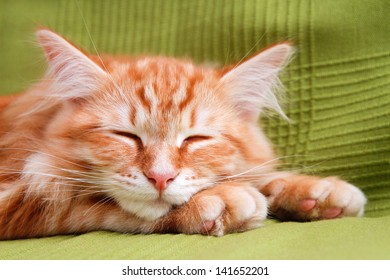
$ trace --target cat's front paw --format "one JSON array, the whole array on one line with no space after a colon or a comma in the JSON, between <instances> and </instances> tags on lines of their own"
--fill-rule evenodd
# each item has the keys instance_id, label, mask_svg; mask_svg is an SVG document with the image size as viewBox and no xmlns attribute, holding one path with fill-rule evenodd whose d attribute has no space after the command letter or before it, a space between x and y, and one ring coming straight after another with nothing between
<instances>
[{"instance_id":1,"label":"cat's front paw","mask_svg":"<svg viewBox=\"0 0 390 280\"><path fill-rule=\"evenodd\" d=\"M208 235L221 236L227 233L244 231L259 227L265 219L267 215L267 201L265 197L255 189L249 186L234 186L226 185L224 186L218 186L201 192L195 195L182 210L182 217L189 215L190 219L185 219L177 225L180 232L192 234L197 233Z\"/></svg>"},{"instance_id":2,"label":"cat's front paw","mask_svg":"<svg viewBox=\"0 0 390 280\"><path fill-rule=\"evenodd\" d=\"M269 198L270 209L278 218L285 219L302 220L300 221L327 219L350 216L351 217L362 216L364 212L364 207L366 203L366 199L362 191L348 182L339 179L335 177L321 178L299 175L287 178L277 179L268 184L262 191Z\"/></svg>"}]
</instances>

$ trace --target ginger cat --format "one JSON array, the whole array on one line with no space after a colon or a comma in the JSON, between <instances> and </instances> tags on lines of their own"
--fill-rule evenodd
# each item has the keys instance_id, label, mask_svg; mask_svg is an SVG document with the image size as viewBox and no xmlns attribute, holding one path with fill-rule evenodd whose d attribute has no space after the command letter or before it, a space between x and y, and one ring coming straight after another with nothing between
<instances>
[{"instance_id":1,"label":"ginger cat","mask_svg":"<svg viewBox=\"0 0 390 280\"><path fill-rule=\"evenodd\" d=\"M289 219L304 221L350 216L362 216L366 200L364 194L356 187L335 177L323 178L276 171L277 162L271 146L258 125L258 118L264 109L272 109L284 116L273 90L281 84L277 76L291 57L292 47L288 44L276 45L237 65L217 69L195 65L189 61L165 57L99 57L86 54L57 34L47 29L40 29L35 33L48 61L48 70L45 78L21 95L0 98L0 239L15 239L104 230L132 233L157 233L174 232L191 234L198 233L220 236L232 232L243 231L259 227L269 212L281 220Z\"/></svg>"}]
</instances>

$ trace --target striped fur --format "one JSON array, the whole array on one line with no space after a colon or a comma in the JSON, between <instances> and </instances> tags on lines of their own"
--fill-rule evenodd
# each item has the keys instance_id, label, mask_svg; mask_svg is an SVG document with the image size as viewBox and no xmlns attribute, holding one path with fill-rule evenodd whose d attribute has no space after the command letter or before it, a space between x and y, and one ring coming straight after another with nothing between
<instances>
[{"instance_id":1,"label":"striped fur","mask_svg":"<svg viewBox=\"0 0 390 280\"><path fill-rule=\"evenodd\" d=\"M260 226L267 214L268 207L282 218L288 214L300 220L362 215L365 197L357 188L336 178L325 179L275 171L276 160L269 142L257 125L257 119L264 108L273 109L284 116L273 92L279 83L278 74L291 56L292 51L289 44L277 45L238 65L219 69L197 66L190 61L164 57L98 57L86 54L60 36L48 30L39 30L36 34L48 60L48 71L44 79L21 95L0 100L0 239L10 239L104 230L127 232L176 232L221 235L230 232L246 230ZM306 191L296 191L302 185ZM340 194L351 199L340 199ZM337 184L339 191L332 191Z\"/></svg>"}]
</instances>

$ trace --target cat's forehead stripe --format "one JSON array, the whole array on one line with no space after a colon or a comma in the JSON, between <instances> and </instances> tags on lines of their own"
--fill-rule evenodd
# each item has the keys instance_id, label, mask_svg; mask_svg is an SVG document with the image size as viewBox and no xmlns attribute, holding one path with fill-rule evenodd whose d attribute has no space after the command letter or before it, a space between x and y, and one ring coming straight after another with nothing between
<instances>
[{"instance_id":1,"label":"cat's forehead stripe","mask_svg":"<svg viewBox=\"0 0 390 280\"><path fill-rule=\"evenodd\" d=\"M147 97L145 93L145 88L142 86L141 86L137 88L135 92L140 102L140 103L143 107L145 109L150 113L151 111L150 101Z\"/></svg>"},{"instance_id":2,"label":"cat's forehead stripe","mask_svg":"<svg viewBox=\"0 0 390 280\"><path fill-rule=\"evenodd\" d=\"M131 62L125 65L129 68L122 73L126 76L122 87L129 93L131 106L127 118L127 122L134 128L144 129L146 128L152 132L163 135L176 132L179 122L183 128L194 128L199 125L208 125L209 121L209 114L199 110L207 97L207 94L212 86L215 74L214 72L205 68L196 68L190 63L183 61L179 63L173 61L169 59L162 58L158 60L149 58L145 58L140 60Z\"/></svg>"},{"instance_id":3,"label":"cat's forehead stripe","mask_svg":"<svg viewBox=\"0 0 390 280\"><path fill-rule=\"evenodd\" d=\"M192 128L195 126L196 120L196 109L194 109L191 111L190 120L189 127Z\"/></svg>"}]
</instances>

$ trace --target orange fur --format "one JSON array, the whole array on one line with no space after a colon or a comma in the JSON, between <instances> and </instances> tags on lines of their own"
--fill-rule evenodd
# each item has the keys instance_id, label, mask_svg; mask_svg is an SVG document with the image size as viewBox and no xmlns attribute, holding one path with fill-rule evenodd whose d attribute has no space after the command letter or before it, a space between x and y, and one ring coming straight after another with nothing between
<instances>
[{"instance_id":1,"label":"orange fur","mask_svg":"<svg viewBox=\"0 0 390 280\"><path fill-rule=\"evenodd\" d=\"M36 33L46 55L49 67L46 78L19 96L0 98L0 239L11 239L105 230L128 232L176 232L221 235L230 232L246 230L260 226L267 214L267 203L276 215L283 212L298 220L318 219L336 216L362 215L365 198L356 188L336 178L325 179L275 171L276 161L270 144L258 126L257 119L263 108L280 109L273 91L279 82L277 76L292 53L289 44L277 45L238 65L217 69L198 66L189 61L163 57L137 57L89 56L53 32L43 29ZM344 202L341 195L354 197L348 202ZM341 191L332 190L337 185Z\"/></svg>"}]
</instances>

